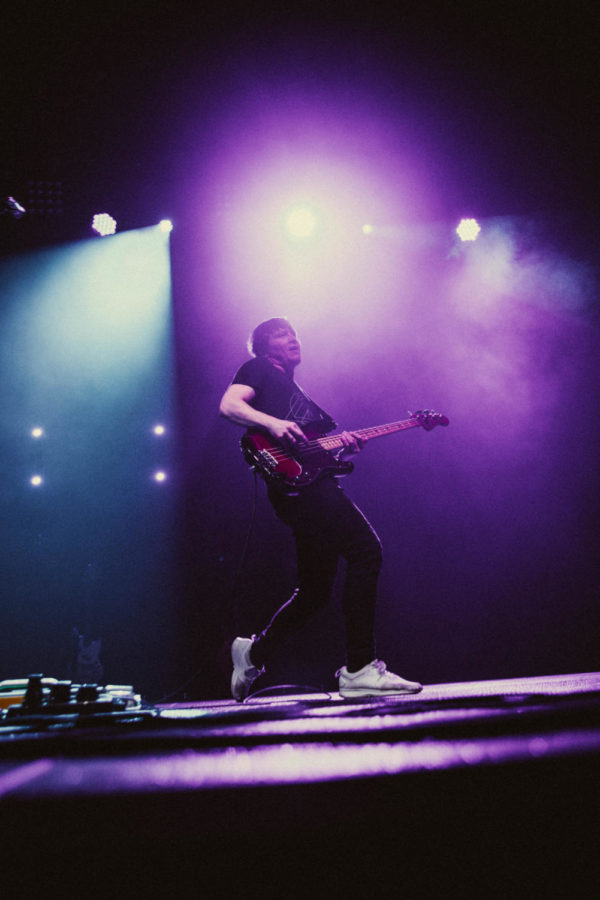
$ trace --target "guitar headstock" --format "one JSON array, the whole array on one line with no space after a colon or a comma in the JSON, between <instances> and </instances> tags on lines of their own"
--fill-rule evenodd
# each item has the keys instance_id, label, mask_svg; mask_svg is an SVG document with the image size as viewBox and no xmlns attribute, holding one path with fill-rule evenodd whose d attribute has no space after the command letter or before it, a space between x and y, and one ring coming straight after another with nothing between
<instances>
[{"instance_id":1,"label":"guitar headstock","mask_svg":"<svg viewBox=\"0 0 600 900\"><path fill-rule=\"evenodd\" d=\"M449 423L449 419L445 415L429 410L418 410L413 413L409 411L410 417L426 430L430 431L438 425L446 427Z\"/></svg>"}]
</instances>

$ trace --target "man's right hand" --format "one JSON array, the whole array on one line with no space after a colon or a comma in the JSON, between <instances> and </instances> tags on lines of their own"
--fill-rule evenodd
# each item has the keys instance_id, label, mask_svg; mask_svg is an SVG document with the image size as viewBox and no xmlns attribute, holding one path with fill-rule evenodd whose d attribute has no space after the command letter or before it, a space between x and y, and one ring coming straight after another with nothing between
<instances>
[{"instance_id":1,"label":"man's right hand","mask_svg":"<svg viewBox=\"0 0 600 900\"><path fill-rule=\"evenodd\" d=\"M303 442L307 442L307 438L297 423L293 421L274 419L273 424L268 427L269 434L277 440L287 442L293 445Z\"/></svg>"}]
</instances>

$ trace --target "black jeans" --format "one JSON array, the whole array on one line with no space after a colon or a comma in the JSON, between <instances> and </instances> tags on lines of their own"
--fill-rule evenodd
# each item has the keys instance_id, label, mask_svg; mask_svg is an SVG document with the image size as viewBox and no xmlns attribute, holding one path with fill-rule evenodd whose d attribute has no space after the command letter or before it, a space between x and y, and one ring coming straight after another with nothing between
<instances>
[{"instance_id":1,"label":"black jeans","mask_svg":"<svg viewBox=\"0 0 600 900\"><path fill-rule=\"evenodd\" d=\"M328 476L304 489L297 497L286 497L271 488L269 496L277 515L292 528L296 541L299 585L289 600L279 609L252 647L252 661L261 668L274 649L294 633L330 599L340 556L346 560L346 574L343 595L348 670L356 671L375 659L374 625L377 583L382 561L381 543L373 528L361 512L347 497L336 479Z\"/></svg>"}]
</instances>

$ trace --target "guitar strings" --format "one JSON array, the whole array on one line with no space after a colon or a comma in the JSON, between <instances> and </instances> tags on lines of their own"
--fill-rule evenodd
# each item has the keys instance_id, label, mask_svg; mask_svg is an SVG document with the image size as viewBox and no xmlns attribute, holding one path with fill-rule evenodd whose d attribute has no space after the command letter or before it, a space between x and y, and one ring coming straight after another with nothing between
<instances>
[{"instance_id":1,"label":"guitar strings","mask_svg":"<svg viewBox=\"0 0 600 900\"><path fill-rule=\"evenodd\" d=\"M304 456L309 455L323 451L329 451L337 448L343 446L342 442L335 436L328 437L324 436L322 438L310 441L305 444L300 444L292 448L289 453L284 449L273 448L268 451L272 457L278 461L293 458L291 453L292 449L300 456ZM391 429L392 432L403 428L414 427L417 423L412 420L404 420L399 422L367 429L362 429L356 433L366 436L370 434L377 435L386 433L386 429ZM327 442L331 443L331 448L323 445Z\"/></svg>"},{"instance_id":2,"label":"guitar strings","mask_svg":"<svg viewBox=\"0 0 600 900\"><path fill-rule=\"evenodd\" d=\"M280 449L275 446L267 448L263 448L262 452L266 452L277 462L288 460L298 461L304 457L321 452L328 452L344 446L339 435L327 436L323 435L319 438L309 441L305 444L295 445L288 450L283 445ZM413 427L424 425L425 421L420 421L421 414L411 414L411 418L365 429L361 429L356 432L360 437L378 436ZM437 420L443 418L440 413L429 413L427 418L437 424Z\"/></svg>"}]
</instances>

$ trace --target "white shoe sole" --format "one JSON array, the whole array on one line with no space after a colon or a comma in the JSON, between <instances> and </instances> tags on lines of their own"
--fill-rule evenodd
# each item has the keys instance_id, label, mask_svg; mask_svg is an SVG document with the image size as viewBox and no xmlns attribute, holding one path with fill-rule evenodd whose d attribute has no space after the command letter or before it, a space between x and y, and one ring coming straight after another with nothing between
<instances>
[{"instance_id":1,"label":"white shoe sole","mask_svg":"<svg viewBox=\"0 0 600 900\"><path fill-rule=\"evenodd\" d=\"M414 688L394 689L381 690L361 688L354 689L350 688L339 689L340 695L345 698L362 697L399 696L409 694L416 694L422 691L422 686Z\"/></svg>"}]
</instances>

